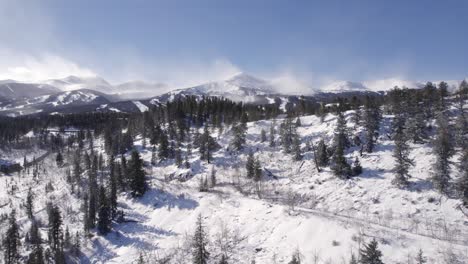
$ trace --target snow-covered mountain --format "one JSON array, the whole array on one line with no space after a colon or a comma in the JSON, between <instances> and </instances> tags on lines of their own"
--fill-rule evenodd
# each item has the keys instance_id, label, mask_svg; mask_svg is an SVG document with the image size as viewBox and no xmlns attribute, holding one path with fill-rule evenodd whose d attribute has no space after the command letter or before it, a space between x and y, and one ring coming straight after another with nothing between
<instances>
[{"instance_id":1,"label":"snow-covered mountain","mask_svg":"<svg viewBox=\"0 0 468 264\"><path fill-rule=\"evenodd\" d=\"M27 83L22 83L16 82L12 80L0 81L0 97L4 100L17 100L27 98L31 98L39 96L52 94L60 92L60 90L53 86L45 84Z\"/></svg>"},{"instance_id":2,"label":"snow-covered mountain","mask_svg":"<svg viewBox=\"0 0 468 264\"><path fill-rule=\"evenodd\" d=\"M58 88L64 91L68 91L82 89L89 89L105 93L112 93L116 92L115 88L109 83L101 77L85 77L70 76L60 79L53 79L45 80L44 83L45 83Z\"/></svg>"},{"instance_id":3,"label":"snow-covered mountain","mask_svg":"<svg viewBox=\"0 0 468 264\"><path fill-rule=\"evenodd\" d=\"M277 94L273 86L269 82L244 73L239 73L226 80L210 82L196 86L182 89L178 89L159 96L165 100L169 100L177 97L193 95L198 96L217 96L227 98L234 101L254 102L259 100L260 98L270 94Z\"/></svg>"}]
</instances>

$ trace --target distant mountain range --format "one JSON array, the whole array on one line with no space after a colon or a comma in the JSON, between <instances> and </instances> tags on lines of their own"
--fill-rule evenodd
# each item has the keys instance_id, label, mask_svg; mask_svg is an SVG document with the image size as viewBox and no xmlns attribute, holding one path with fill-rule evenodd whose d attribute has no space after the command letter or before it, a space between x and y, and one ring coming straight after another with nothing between
<instances>
[{"instance_id":1,"label":"distant mountain range","mask_svg":"<svg viewBox=\"0 0 468 264\"><path fill-rule=\"evenodd\" d=\"M149 106L163 103L179 98L189 96L215 96L227 98L234 101L242 101L247 103L270 104L279 104L284 110L288 103L293 104L298 101L299 95L289 94L288 87L281 87L270 82L244 73L239 73L225 80L210 82L187 88L171 90L168 85L161 83L149 83L141 81L134 81L113 85L99 77L83 77L71 76L61 79L51 79L36 83L26 83L14 80L0 80L0 115L16 116L41 113L47 114L76 112L81 111L106 111L125 112L146 111ZM396 79L388 79L365 82L334 81L318 89L311 88L309 93L304 95L309 98L321 99L338 94L376 93L388 90L395 86L413 88L420 88L424 86L425 82L415 82ZM455 89L458 85L458 81L449 81L448 83L451 89Z\"/></svg>"}]
</instances>

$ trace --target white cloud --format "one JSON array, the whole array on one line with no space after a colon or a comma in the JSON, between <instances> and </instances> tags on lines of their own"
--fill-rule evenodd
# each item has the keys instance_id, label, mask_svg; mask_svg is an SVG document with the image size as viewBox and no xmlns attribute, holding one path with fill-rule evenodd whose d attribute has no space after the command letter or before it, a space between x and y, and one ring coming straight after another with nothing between
<instances>
[{"instance_id":1,"label":"white cloud","mask_svg":"<svg viewBox=\"0 0 468 264\"><path fill-rule=\"evenodd\" d=\"M12 51L5 49L0 49L0 57L5 59L0 60L0 79L12 79L21 81L32 82L53 78L62 78L71 75L75 75L87 77L95 75L92 70L85 68L79 66L75 63L59 56L51 54L46 54L35 56Z\"/></svg>"}]
</instances>

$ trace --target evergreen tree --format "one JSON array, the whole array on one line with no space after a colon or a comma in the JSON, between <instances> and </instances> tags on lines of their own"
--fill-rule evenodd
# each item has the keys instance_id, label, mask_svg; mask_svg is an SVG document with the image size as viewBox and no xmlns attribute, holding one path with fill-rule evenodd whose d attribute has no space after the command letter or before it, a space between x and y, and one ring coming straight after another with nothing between
<instances>
[{"instance_id":1,"label":"evergreen tree","mask_svg":"<svg viewBox=\"0 0 468 264\"><path fill-rule=\"evenodd\" d=\"M382 254L381 252L378 248L378 243L374 238L369 244L365 245L363 249L361 249L360 254L360 263L363 264L383 264L382 259L381 261Z\"/></svg>"},{"instance_id":2,"label":"evergreen tree","mask_svg":"<svg viewBox=\"0 0 468 264\"><path fill-rule=\"evenodd\" d=\"M267 139L266 131L263 129L261 130L260 139L262 143L266 141Z\"/></svg>"},{"instance_id":3,"label":"evergreen tree","mask_svg":"<svg viewBox=\"0 0 468 264\"><path fill-rule=\"evenodd\" d=\"M257 158L255 160L253 168L254 175L253 176L255 181L257 182L261 180L262 176L262 167L260 161L257 156Z\"/></svg>"},{"instance_id":4,"label":"evergreen tree","mask_svg":"<svg viewBox=\"0 0 468 264\"><path fill-rule=\"evenodd\" d=\"M98 222L97 227L99 231L100 234L105 235L110 231L111 219L111 212L108 200L106 196L105 190L103 186L101 186L100 191L100 206L98 216Z\"/></svg>"},{"instance_id":5,"label":"evergreen tree","mask_svg":"<svg viewBox=\"0 0 468 264\"><path fill-rule=\"evenodd\" d=\"M29 187L26 199L26 206L25 204L26 209L26 213L29 219L33 219L34 216L33 215L34 206L33 201L34 198L31 187L30 189Z\"/></svg>"},{"instance_id":6,"label":"evergreen tree","mask_svg":"<svg viewBox=\"0 0 468 264\"><path fill-rule=\"evenodd\" d=\"M462 155L460 159L459 168L459 172L461 176L459 178L457 182L457 189L461 197L464 206L468 208L468 147L465 147L462 151Z\"/></svg>"},{"instance_id":7,"label":"evergreen tree","mask_svg":"<svg viewBox=\"0 0 468 264\"><path fill-rule=\"evenodd\" d=\"M352 174L353 176L357 176L361 174L362 172L362 167L361 165L358 157L356 157L352 167Z\"/></svg>"},{"instance_id":8,"label":"evergreen tree","mask_svg":"<svg viewBox=\"0 0 468 264\"><path fill-rule=\"evenodd\" d=\"M338 116L337 126L335 130L335 138L334 140L335 148L333 156L333 164L332 169L335 175L342 179L348 179L351 173L351 168L349 164L348 164L344 155L345 148L348 146L349 142L347 137L346 126L346 121L344 118L343 114L339 111Z\"/></svg>"},{"instance_id":9,"label":"evergreen tree","mask_svg":"<svg viewBox=\"0 0 468 264\"><path fill-rule=\"evenodd\" d=\"M210 183L210 187L213 188L215 187L217 182L216 177L216 170L213 166L211 170Z\"/></svg>"},{"instance_id":10,"label":"evergreen tree","mask_svg":"<svg viewBox=\"0 0 468 264\"><path fill-rule=\"evenodd\" d=\"M415 259L416 263L417 264L425 264L427 261L426 257L423 254L423 253L422 249L419 249L418 253Z\"/></svg>"},{"instance_id":11,"label":"evergreen tree","mask_svg":"<svg viewBox=\"0 0 468 264\"><path fill-rule=\"evenodd\" d=\"M222 254L220 261L219 260L218 264L228 264L227 258L225 254Z\"/></svg>"},{"instance_id":12,"label":"evergreen tree","mask_svg":"<svg viewBox=\"0 0 468 264\"><path fill-rule=\"evenodd\" d=\"M195 233L192 239L192 260L193 264L207 264L209 259L210 254L207 249L208 241L207 235L205 231L205 227L203 224L202 217L200 214L197 219L195 230Z\"/></svg>"},{"instance_id":13,"label":"evergreen tree","mask_svg":"<svg viewBox=\"0 0 468 264\"><path fill-rule=\"evenodd\" d=\"M109 204L111 212L111 218L113 218L116 216L117 208L117 188L118 182L116 174L116 168L113 156L111 156L109 164L109 173L110 171L109 179L109 187L110 191L109 196Z\"/></svg>"},{"instance_id":14,"label":"evergreen tree","mask_svg":"<svg viewBox=\"0 0 468 264\"><path fill-rule=\"evenodd\" d=\"M169 143L167 135L164 131L161 131L161 133L159 139L159 143L158 156L161 160L166 159L169 157Z\"/></svg>"},{"instance_id":15,"label":"evergreen tree","mask_svg":"<svg viewBox=\"0 0 468 264\"><path fill-rule=\"evenodd\" d=\"M271 121L270 132L269 137L270 135L269 141L269 145L270 147L274 147L276 145L275 138L275 121L273 121L272 123Z\"/></svg>"},{"instance_id":16,"label":"evergreen tree","mask_svg":"<svg viewBox=\"0 0 468 264\"><path fill-rule=\"evenodd\" d=\"M453 143L452 136L448 122L445 114L441 113L436 120L438 125L436 137L433 143L433 150L436 156L436 161L434 165L434 172L432 176L432 181L434 185L440 192L444 193L448 191L448 189L450 178L450 164L449 160L453 155L454 152L453 147Z\"/></svg>"},{"instance_id":17,"label":"evergreen tree","mask_svg":"<svg viewBox=\"0 0 468 264\"><path fill-rule=\"evenodd\" d=\"M355 255L353 254L351 254L351 258L349 264L358 264L358 262Z\"/></svg>"},{"instance_id":18,"label":"evergreen tree","mask_svg":"<svg viewBox=\"0 0 468 264\"><path fill-rule=\"evenodd\" d=\"M373 150L375 145L375 135L379 128L379 110L376 104L371 101L369 97L366 98L366 99L364 111L365 114L364 119L364 126L366 133L367 142L365 146L366 147L366 151L370 153L374 151Z\"/></svg>"},{"instance_id":19,"label":"evergreen tree","mask_svg":"<svg viewBox=\"0 0 468 264\"><path fill-rule=\"evenodd\" d=\"M249 154L246 163L247 178L253 178L255 175L255 159L253 153L254 152L249 152Z\"/></svg>"},{"instance_id":20,"label":"evergreen tree","mask_svg":"<svg viewBox=\"0 0 468 264\"><path fill-rule=\"evenodd\" d=\"M62 226L63 220L59 208L55 205L51 205L48 210L49 216L49 242L53 251L55 263L65 263L65 257L63 251L63 231Z\"/></svg>"},{"instance_id":21,"label":"evergreen tree","mask_svg":"<svg viewBox=\"0 0 468 264\"><path fill-rule=\"evenodd\" d=\"M16 221L16 213L13 209L9 217L8 224L8 228L2 242L2 245L4 253L4 264L15 264L19 263L20 257L19 252L20 248L20 244L19 227Z\"/></svg>"},{"instance_id":22,"label":"evergreen tree","mask_svg":"<svg viewBox=\"0 0 468 264\"><path fill-rule=\"evenodd\" d=\"M402 187L408 185L409 171L409 167L413 165L413 161L409 157L410 150L404 130L404 121L403 116L399 115L394 119L394 137L395 147L393 152L393 156L395 160L395 164L393 169L395 173L395 178L393 179L393 183L398 186Z\"/></svg>"},{"instance_id":23,"label":"evergreen tree","mask_svg":"<svg viewBox=\"0 0 468 264\"><path fill-rule=\"evenodd\" d=\"M157 161L156 147L153 144L152 150L151 163L151 165L155 166L153 165L156 165Z\"/></svg>"},{"instance_id":24,"label":"evergreen tree","mask_svg":"<svg viewBox=\"0 0 468 264\"><path fill-rule=\"evenodd\" d=\"M134 150L132 152L131 159L128 166L130 181L130 185L131 193L133 197L139 197L143 196L146 191L147 187L146 182L146 178L145 173L143 169L143 162L140 157L138 151Z\"/></svg>"},{"instance_id":25,"label":"evergreen tree","mask_svg":"<svg viewBox=\"0 0 468 264\"><path fill-rule=\"evenodd\" d=\"M233 138L231 143L235 151L236 150L242 150L246 141L246 129L245 125L241 124L232 127L233 134Z\"/></svg>"},{"instance_id":26,"label":"evergreen tree","mask_svg":"<svg viewBox=\"0 0 468 264\"><path fill-rule=\"evenodd\" d=\"M302 160L303 157L301 147L300 145L301 143L299 135L295 134L293 138L293 144L294 160L298 161Z\"/></svg>"},{"instance_id":27,"label":"evergreen tree","mask_svg":"<svg viewBox=\"0 0 468 264\"><path fill-rule=\"evenodd\" d=\"M212 153L218 146L218 145L215 140L210 134L206 125L204 128L204 133L201 135L200 140L199 152L200 152L202 160L206 160L209 164L211 161L212 157Z\"/></svg>"},{"instance_id":28,"label":"evergreen tree","mask_svg":"<svg viewBox=\"0 0 468 264\"><path fill-rule=\"evenodd\" d=\"M319 166L327 166L329 162L329 156L328 152L327 147L323 139L321 139L318 144L317 149L317 159Z\"/></svg>"},{"instance_id":29,"label":"evergreen tree","mask_svg":"<svg viewBox=\"0 0 468 264\"><path fill-rule=\"evenodd\" d=\"M58 167L61 167L63 164L63 157L61 153L62 152L58 152L56 156L56 163Z\"/></svg>"},{"instance_id":30,"label":"evergreen tree","mask_svg":"<svg viewBox=\"0 0 468 264\"><path fill-rule=\"evenodd\" d=\"M33 249L31 253L29 254L28 259L26 263L29 264L44 264L44 258L43 249L41 245L36 245Z\"/></svg>"}]
</instances>

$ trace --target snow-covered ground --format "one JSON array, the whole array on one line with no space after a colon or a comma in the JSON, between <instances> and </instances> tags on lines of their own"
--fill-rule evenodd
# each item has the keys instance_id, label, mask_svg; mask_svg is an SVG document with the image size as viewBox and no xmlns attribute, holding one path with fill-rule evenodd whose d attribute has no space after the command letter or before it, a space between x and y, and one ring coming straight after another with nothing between
<instances>
[{"instance_id":1,"label":"snow-covered ground","mask_svg":"<svg viewBox=\"0 0 468 264\"><path fill-rule=\"evenodd\" d=\"M119 206L132 222L113 224L113 231L105 237L96 235L84 242L81 263L134 263L140 254L154 264L159 257L172 256L172 263L192 263L188 247L197 217L200 213L209 236L210 264L219 259L222 249L229 245L229 263L288 263L294 251L299 250L305 263L348 263L351 253L357 254L360 245L374 238L378 241L385 263L411 263L420 247L428 258L428 263L468 263L468 219L459 209L460 201L442 196L433 190L429 181L433 160L430 144L412 145L411 157L416 161L411 171L411 186L407 189L400 189L391 184L393 160L392 156L393 142L387 137L391 116L384 116L381 124L380 137L374 153L359 155L359 147L350 148L347 155L349 163L358 155L364 170L362 175L346 181L337 179L327 167L319 174L314 165L311 151L304 152L304 161L293 161L293 157L282 152L280 146L270 147L268 142L260 142L261 129L269 131L271 120L248 123L246 149L240 153L230 153L227 149L232 136L228 128L220 134L214 130L213 135L221 146L211 164L201 161L195 149L190 159L191 169L178 168L171 160L146 168L150 190L140 199L135 199L125 193L119 194ZM54 154L41 161L39 180L33 180L31 172L0 177L0 209L1 214L9 213L12 208L17 208L22 234L28 230L29 222L22 206L29 187L37 194L34 200L36 217L44 224L48 223L45 207L47 199L57 202L64 216L64 222L73 232L82 230L81 200L71 190L65 179L68 167L56 168ZM304 149L306 141L317 143L321 138L330 143L337 118L329 114L322 124L317 116L301 117L302 126L298 129ZM265 176L258 188L246 177L245 162L250 149L258 156L264 168L271 172L276 178ZM210 177L212 169L216 169L217 185L208 192L198 192L200 178ZM150 164L151 148L142 149L142 141L140 137L134 142L146 163ZM102 151L102 140L98 139L94 143L96 151ZM45 185L50 182L55 189L44 195ZM19 190L9 192L14 184ZM22 158L24 153L18 152L15 156ZM4 233L5 227L2 223L0 233ZM276 125L283 121L277 118ZM355 125L348 122L350 128ZM11 152L2 152L4 156Z\"/></svg>"}]
</instances>

